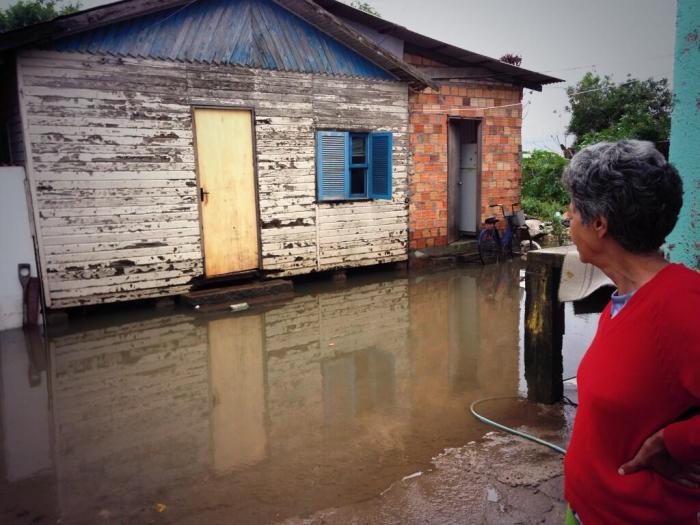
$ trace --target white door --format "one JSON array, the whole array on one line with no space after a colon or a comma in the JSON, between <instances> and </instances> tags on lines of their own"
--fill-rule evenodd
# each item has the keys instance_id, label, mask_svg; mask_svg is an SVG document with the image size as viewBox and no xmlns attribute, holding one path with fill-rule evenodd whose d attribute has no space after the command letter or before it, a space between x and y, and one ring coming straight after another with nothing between
<instances>
[{"instance_id":1,"label":"white door","mask_svg":"<svg viewBox=\"0 0 700 525\"><path fill-rule=\"evenodd\" d=\"M476 143L461 144L460 159L459 183L460 191L460 201L459 230L465 232L475 233L477 228L477 166L478 160Z\"/></svg>"}]
</instances>

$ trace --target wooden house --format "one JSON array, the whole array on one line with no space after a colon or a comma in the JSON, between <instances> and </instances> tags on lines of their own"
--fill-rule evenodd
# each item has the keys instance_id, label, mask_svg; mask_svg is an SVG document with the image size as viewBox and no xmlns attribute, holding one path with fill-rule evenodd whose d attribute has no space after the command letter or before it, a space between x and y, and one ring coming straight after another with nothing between
<instances>
[{"instance_id":1,"label":"wooden house","mask_svg":"<svg viewBox=\"0 0 700 525\"><path fill-rule=\"evenodd\" d=\"M9 101L0 112L8 153L25 166L31 198L34 234L46 306L52 309L185 293L202 280L248 272L273 277L407 260L409 247L427 247L428 234L443 235L443 211L424 194L448 196L423 186L445 162L447 153L432 151L432 144L444 148L452 108L481 124L461 132L461 140L482 140L480 182L486 186L497 163L490 133L519 138L519 106L496 121L481 106L520 101L523 86L536 87L554 79L481 57L482 66L499 70L497 78L481 81L469 97L435 79L435 63L464 74L466 59L443 59L442 50L451 48L356 10L329 0L125 0L1 35L3 99ZM428 124L419 124L435 105L430 97L446 96L448 103ZM519 163L509 137L510 177L519 181ZM482 201L492 194L484 185Z\"/></svg>"}]
</instances>

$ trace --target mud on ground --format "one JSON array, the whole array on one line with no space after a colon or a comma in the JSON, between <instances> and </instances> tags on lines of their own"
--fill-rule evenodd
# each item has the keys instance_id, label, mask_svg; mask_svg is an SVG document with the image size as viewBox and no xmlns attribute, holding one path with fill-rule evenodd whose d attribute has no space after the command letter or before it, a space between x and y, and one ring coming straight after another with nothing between
<instances>
[{"instance_id":1,"label":"mud on ground","mask_svg":"<svg viewBox=\"0 0 700 525\"><path fill-rule=\"evenodd\" d=\"M490 431L483 439L458 448L448 449L433 460L433 470L397 482L378 497L352 505L320 511L307 518L293 518L283 521L280 525L320 525L461 524L497 525L516 524L564 524L565 504L563 497L562 456L544 447L504 433Z\"/></svg>"}]
</instances>

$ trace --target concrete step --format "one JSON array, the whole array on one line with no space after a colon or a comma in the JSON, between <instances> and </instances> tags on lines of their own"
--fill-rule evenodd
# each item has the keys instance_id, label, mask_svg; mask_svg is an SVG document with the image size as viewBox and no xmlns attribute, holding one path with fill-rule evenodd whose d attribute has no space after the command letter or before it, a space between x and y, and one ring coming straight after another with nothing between
<instances>
[{"instance_id":1,"label":"concrete step","mask_svg":"<svg viewBox=\"0 0 700 525\"><path fill-rule=\"evenodd\" d=\"M258 281L250 283L240 284L218 288L200 290L188 293L181 296L183 302L191 306L233 304L246 302L250 304L254 304L267 300L276 300L284 296L291 296L294 291L293 283L289 280L277 279L265 281Z\"/></svg>"},{"instance_id":2,"label":"concrete step","mask_svg":"<svg viewBox=\"0 0 700 525\"><path fill-rule=\"evenodd\" d=\"M470 239L458 241L447 246L426 248L412 252L410 256L409 263L411 269L448 269L457 266L458 263L473 262L478 262L478 244L476 240Z\"/></svg>"}]
</instances>

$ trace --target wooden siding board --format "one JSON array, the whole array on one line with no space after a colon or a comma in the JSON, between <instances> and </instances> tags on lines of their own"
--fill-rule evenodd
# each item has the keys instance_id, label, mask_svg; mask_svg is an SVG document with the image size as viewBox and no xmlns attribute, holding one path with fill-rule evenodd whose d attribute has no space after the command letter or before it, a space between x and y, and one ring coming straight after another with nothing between
<instances>
[{"instance_id":1,"label":"wooden siding board","mask_svg":"<svg viewBox=\"0 0 700 525\"><path fill-rule=\"evenodd\" d=\"M27 134L32 146L33 180L43 258L53 308L168 295L186 290L192 277L203 274L195 170L191 106L197 104L253 107L256 112L255 131L259 194L262 269L278 275L294 275L318 269L365 265L407 259L407 226L408 92L405 84L223 66L30 50L22 52L20 70L25 83L24 100L27 113ZM393 130L394 194L392 200L317 204L315 174L315 129Z\"/></svg>"}]
</instances>

